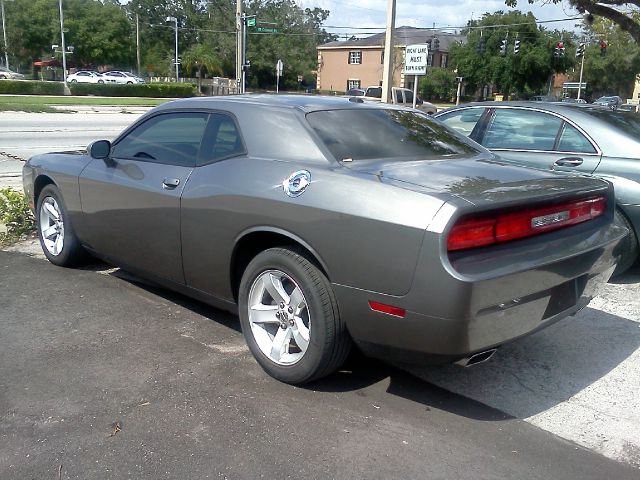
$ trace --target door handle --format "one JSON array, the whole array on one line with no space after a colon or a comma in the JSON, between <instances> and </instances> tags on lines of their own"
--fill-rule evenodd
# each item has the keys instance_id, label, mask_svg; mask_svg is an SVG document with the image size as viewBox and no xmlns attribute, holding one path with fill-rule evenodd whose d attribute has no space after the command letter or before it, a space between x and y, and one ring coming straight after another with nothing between
<instances>
[{"instance_id":1,"label":"door handle","mask_svg":"<svg viewBox=\"0 0 640 480\"><path fill-rule=\"evenodd\" d=\"M179 184L181 180L174 178L165 178L163 181L163 188L166 189L172 189L176 188Z\"/></svg>"},{"instance_id":2,"label":"door handle","mask_svg":"<svg viewBox=\"0 0 640 480\"><path fill-rule=\"evenodd\" d=\"M559 159L553 163L555 164L553 165L558 166L575 167L579 166L583 163L583 159L579 157L566 157L564 158Z\"/></svg>"}]
</instances>

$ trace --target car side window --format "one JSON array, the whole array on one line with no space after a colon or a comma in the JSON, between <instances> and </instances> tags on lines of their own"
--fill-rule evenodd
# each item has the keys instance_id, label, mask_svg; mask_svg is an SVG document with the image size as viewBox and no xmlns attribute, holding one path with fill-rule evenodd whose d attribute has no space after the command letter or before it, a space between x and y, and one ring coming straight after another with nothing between
<instances>
[{"instance_id":1,"label":"car side window","mask_svg":"<svg viewBox=\"0 0 640 480\"><path fill-rule=\"evenodd\" d=\"M205 113L197 113L178 112L157 115L149 119L130 132L115 145L111 155L116 158L125 158L163 164L191 167L195 165L197 156L209 115Z\"/></svg>"},{"instance_id":2,"label":"car side window","mask_svg":"<svg viewBox=\"0 0 640 480\"><path fill-rule=\"evenodd\" d=\"M396 98L396 102L397 104L401 104L404 103L403 94L404 93L400 90L396 90L395 92Z\"/></svg>"},{"instance_id":3,"label":"car side window","mask_svg":"<svg viewBox=\"0 0 640 480\"><path fill-rule=\"evenodd\" d=\"M446 125L451 128L466 136L470 136L473 130L480 119L484 111L484 108L467 108L455 111L438 116L438 119Z\"/></svg>"},{"instance_id":4,"label":"car side window","mask_svg":"<svg viewBox=\"0 0 640 480\"><path fill-rule=\"evenodd\" d=\"M246 151L236 124L231 116L221 113L212 113L210 117L209 121L202 144L197 164L203 165L227 158L244 154Z\"/></svg>"},{"instance_id":5,"label":"car side window","mask_svg":"<svg viewBox=\"0 0 640 480\"><path fill-rule=\"evenodd\" d=\"M573 126L565 122L563 128L559 141L557 150L563 152L595 153L596 153L596 150L586 137Z\"/></svg>"},{"instance_id":6,"label":"car side window","mask_svg":"<svg viewBox=\"0 0 640 480\"><path fill-rule=\"evenodd\" d=\"M555 116L540 112L521 109L514 109L496 108L493 118L489 122L482 143L485 148L552 151L560 128L563 121Z\"/></svg>"}]
</instances>

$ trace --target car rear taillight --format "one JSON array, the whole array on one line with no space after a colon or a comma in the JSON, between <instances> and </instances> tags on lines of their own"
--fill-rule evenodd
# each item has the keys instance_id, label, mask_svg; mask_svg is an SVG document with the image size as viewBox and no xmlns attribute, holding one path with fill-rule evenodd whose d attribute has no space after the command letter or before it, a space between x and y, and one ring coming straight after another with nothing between
<instances>
[{"instance_id":1,"label":"car rear taillight","mask_svg":"<svg viewBox=\"0 0 640 480\"><path fill-rule=\"evenodd\" d=\"M597 197L552 206L527 209L501 214L471 218L464 218L457 222L451 230L448 237L448 250L453 251L479 247L537 235L546 232L587 221L602 215L606 209L606 197Z\"/></svg>"}]
</instances>

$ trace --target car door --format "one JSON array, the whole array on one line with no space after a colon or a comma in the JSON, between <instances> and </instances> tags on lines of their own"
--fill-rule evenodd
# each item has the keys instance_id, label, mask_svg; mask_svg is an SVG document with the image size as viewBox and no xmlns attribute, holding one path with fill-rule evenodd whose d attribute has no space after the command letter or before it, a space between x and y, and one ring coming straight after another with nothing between
<instances>
[{"instance_id":1,"label":"car door","mask_svg":"<svg viewBox=\"0 0 640 480\"><path fill-rule=\"evenodd\" d=\"M115 142L110 156L107 160L93 159L81 174L79 181L84 221L82 236L92 249L118 263L176 282L184 283L181 254L180 221L180 198L185 185L195 165L209 114L200 112L173 112L157 114L143 121Z\"/></svg>"},{"instance_id":2,"label":"car door","mask_svg":"<svg viewBox=\"0 0 640 480\"><path fill-rule=\"evenodd\" d=\"M496 107L490 109L481 132L475 140L498 155L506 161L534 168L571 172L592 173L598 165L601 155L595 144L576 126L561 116L554 113L526 108L512 107Z\"/></svg>"}]
</instances>

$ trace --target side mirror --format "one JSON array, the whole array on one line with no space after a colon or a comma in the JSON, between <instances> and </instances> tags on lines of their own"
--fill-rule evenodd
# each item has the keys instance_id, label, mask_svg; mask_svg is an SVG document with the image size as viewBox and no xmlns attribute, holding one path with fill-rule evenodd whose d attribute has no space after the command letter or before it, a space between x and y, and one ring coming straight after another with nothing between
<instances>
[{"instance_id":1,"label":"side mirror","mask_svg":"<svg viewBox=\"0 0 640 480\"><path fill-rule=\"evenodd\" d=\"M98 140L93 142L88 146L87 150L90 156L95 159L105 159L109 157L111 149L111 145L110 141L106 140Z\"/></svg>"}]
</instances>

